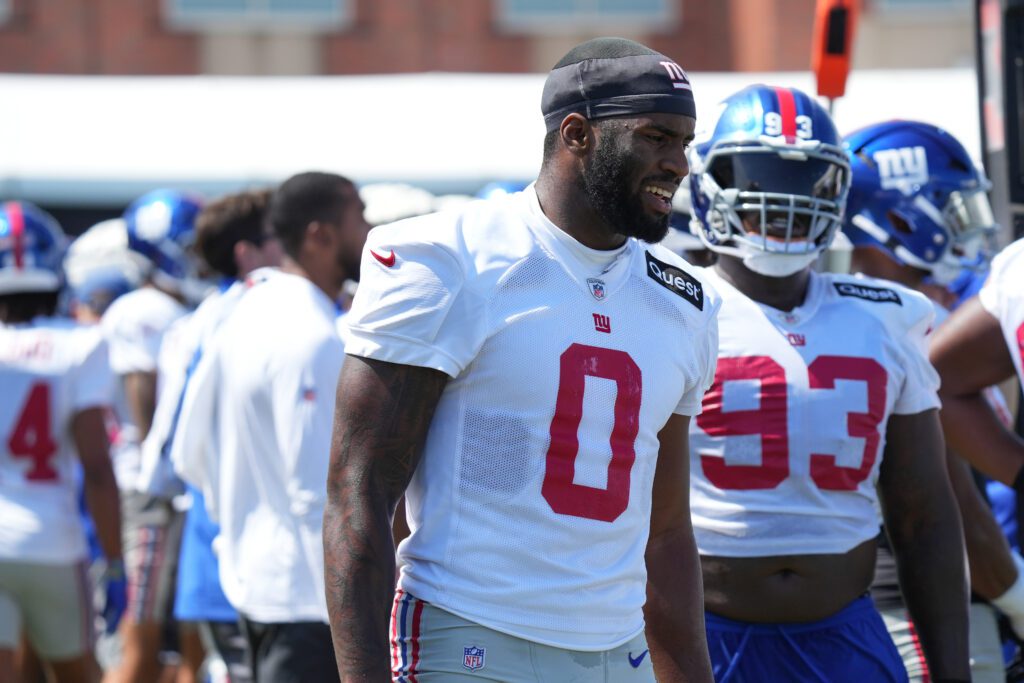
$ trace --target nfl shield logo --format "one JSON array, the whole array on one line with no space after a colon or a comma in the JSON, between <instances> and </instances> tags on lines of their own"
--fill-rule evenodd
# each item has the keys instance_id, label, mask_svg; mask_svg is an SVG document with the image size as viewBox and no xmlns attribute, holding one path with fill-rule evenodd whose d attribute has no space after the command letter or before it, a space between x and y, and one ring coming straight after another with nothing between
<instances>
[{"instance_id":1,"label":"nfl shield logo","mask_svg":"<svg viewBox=\"0 0 1024 683\"><path fill-rule=\"evenodd\" d=\"M464 659L463 664L466 669L473 670L482 669L485 664L485 648L472 646L464 648Z\"/></svg>"},{"instance_id":2,"label":"nfl shield logo","mask_svg":"<svg viewBox=\"0 0 1024 683\"><path fill-rule=\"evenodd\" d=\"M595 299L599 301L605 299L605 284L602 280L595 278L588 278L587 281L591 292Z\"/></svg>"}]
</instances>

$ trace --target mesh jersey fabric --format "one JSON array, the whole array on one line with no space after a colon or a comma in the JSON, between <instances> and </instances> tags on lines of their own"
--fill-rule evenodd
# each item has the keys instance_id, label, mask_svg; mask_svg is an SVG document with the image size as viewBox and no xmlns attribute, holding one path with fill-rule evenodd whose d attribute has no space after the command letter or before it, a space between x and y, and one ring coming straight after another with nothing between
<instances>
[{"instance_id":1,"label":"mesh jersey fabric","mask_svg":"<svg viewBox=\"0 0 1024 683\"><path fill-rule=\"evenodd\" d=\"M702 307L659 284L648 270L647 253L689 274L692 268L666 250L630 239L622 249L607 253L587 248L547 221L531 187L524 192L466 205L456 212L435 214L373 229L364 251L361 283L345 325L346 351L353 355L441 370L451 377L437 407L421 460L405 495L412 535L399 546L400 587L424 600L487 627L539 643L579 650L604 650L627 641L642 630L646 575L644 561L659 431L673 413L695 415L714 371L718 295L694 277L704 293Z\"/></svg>"},{"instance_id":2,"label":"mesh jersey fabric","mask_svg":"<svg viewBox=\"0 0 1024 683\"><path fill-rule=\"evenodd\" d=\"M97 329L82 327L65 320L39 318L26 325L0 326L0 386L4 387L0 408L0 559L47 563L67 563L86 558L86 544L78 507L74 463L76 458L70 423L79 411L110 405L112 382L107 356L107 347Z\"/></svg>"},{"instance_id":3,"label":"mesh jersey fabric","mask_svg":"<svg viewBox=\"0 0 1024 683\"><path fill-rule=\"evenodd\" d=\"M691 510L699 552L710 556L751 557L845 552L878 534L880 519L875 488L885 446L886 423L892 414L915 414L938 406L938 378L925 353L925 338L935 314L928 298L890 282L846 275L813 273L803 305L787 313L755 302L739 292L711 269L704 274L722 294L719 359L715 383L705 397L703 413L691 423Z\"/></svg>"}]
</instances>

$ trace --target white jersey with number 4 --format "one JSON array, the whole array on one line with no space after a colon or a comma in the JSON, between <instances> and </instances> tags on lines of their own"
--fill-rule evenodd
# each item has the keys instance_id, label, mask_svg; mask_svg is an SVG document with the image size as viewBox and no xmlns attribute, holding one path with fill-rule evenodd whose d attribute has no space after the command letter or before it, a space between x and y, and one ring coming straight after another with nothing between
<instances>
[{"instance_id":1,"label":"white jersey with number 4","mask_svg":"<svg viewBox=\"0 0 1024 683\"><path fill-rule=\"evenodd\" d=\"M990 274L979 294L979 301L986 310L998 319L1018 376L1024 383L1024 311L1024 239L1013 242L1003 249L993 260Z\"/></svg>"},{"instance_id":2,"label":"white jersey with number 4","mask_svg":"<svg viewBox=\"0 0 1024 683\"><path fill-rule=\"evenodd\" d=\"M80 411L109 405L112 387L106 348L98 329L81 327L67 320L38 318L28 325L0 326L0 506L0 559L47 563L70 563L86 557L86 547L79 514L73 463L76 458L71 430L73 417Z\"/></svg>"},{"instance_id":3,"label":"white jersey with number 4","mask_svg":"<svg viewBox=\"0 0 1024 683\"><path fill-rule=\"evenodd\" d=\"M578 650L605 650L626 642L642 630L646 575L644 562L659 432L672 414L695 415L714 371L718 295L668 250L631 239L613 252L589 250L545 218L532 187L522 193L373 229L364 250L361 283L347 320L346 351L351 355L440 370L450 376L431 424L424 453L405 496L412 535L399 546L400 587L426 601L482 625L532 641Z\"/></svg>"},{"instance_id":4,"label":"white jersey with number 4","mask_svg":"<svg viewBox=\"0 0 1024 683\"><path fill-rule=\"evenodd\" d=\"M812 273L804 304L788 313L754 302L726 282L712 269L705 273L722 295L719 355L715 381L704 400L703 413L691 423L691 511L699 552L707 555L737 557L843 553L879 534L876 487L889 417L894 414L913 414L938 407L938 379L925 354L925 338L935 317L931 302L924 296L890 282L846 275Z\"/></svg>"}]
</instances>

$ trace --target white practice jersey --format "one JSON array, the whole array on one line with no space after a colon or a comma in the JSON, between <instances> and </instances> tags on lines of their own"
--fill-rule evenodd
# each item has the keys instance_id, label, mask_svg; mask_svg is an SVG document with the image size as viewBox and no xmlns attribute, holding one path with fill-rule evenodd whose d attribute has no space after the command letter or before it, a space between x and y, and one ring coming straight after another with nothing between
<instances>
[{"instance_id":1,"label":"white practice jersey","mask_svg":"<svg viewBox=\"0 0 1024 683\"><path fill-rule=\"evenodd\" d=\"M26 325L0 326L0 483L0 559L47 563L70 563L86 557L86 546L78 509L74 463L76 456L71 428L74 415L87 409L110 405L112 382L107 356L107 348L98 329L83 327L66 320L39 318Z\"/></svg>"},{"instance_id":2,"label":"white practice jersey","mask_svg":"<svg viewBox=\"0 0 1024 683\"><path fill-rule=\"evenodd\" d=\"M1021 358L1024 353L1024 239L1013 242L1003 249L993 260L990 274L978 296L983 307L996 318L999 322L1019 379L1024 383L1024 365Z\"/></svg>"},{"instance_id":3,"label":"white practice jersey","mask_svg":"<svg viewBox=\"0 0 1024 683\"><path fill-rule=\"evenodd\" d=\"M843 553L878 534L880 522L876 490L888 419L892 414L914 414L938 407L938 376L927 360L925 339L935 314L928 298L891 282L853 276L813 272L804 304L788 313L753 302L710 269L705 273L722 295L719 356L715 382L705 397L703 413L691 423L691 512L699 551L706 555L740 557Z\"/></svg>"},{"instance_id":4,"label":"white practice jersey","mask_svg":"<svg viewBox=\"0 0 1024 683\"><path fill-rule=\"evenodd\" d=\"M643 629L646 574L644 562L659 432L672 414L695 415L714 371L719 297L680 259L663 248L631 240L614 252L590 250L553 225L542 213L532 187L521 193L373 229L363 254L360 286L347 319L346 350L353 355L439 370L451 376L431 424L424 452L405 496L412 535L399 546L400 587L426 601L485 626L532 641L578 650L605 650L628 641Z\"/></svg>"},{"instance_id":5,"label":"white practice jersey","mask_svg":"<svg viewBox=\"0 0 1024 683\"><path fill-rule=\"evenodd\" d=\"M142 287L117 298L103 315L101 326L109 347L110 367L115 376L119 377L136 372L157 372L160 349L164 335L173 323L188 311L172 297L154 287ZM114 412L118 430L111 447L118 487L124 491L136 490L140 467L140 434L127 403L122 382L119 378L115 383Z\"/></svg>"},{"instance_id":6,"label":"white practice jersey","mask_svg":"<svg viewBox=\"0 0 1024 683\"><path fill-rule=\"evenodd\" d=\"M327 621L323 571L322 526L336 385L345 352L335 326L336 304L306 278L278 272L243 294L206 349L188 384L170 455L184 478L209 493L206 504L221 527L220 579L229 602L247 617L262 622Z\"/></svg>"}]
</instances>

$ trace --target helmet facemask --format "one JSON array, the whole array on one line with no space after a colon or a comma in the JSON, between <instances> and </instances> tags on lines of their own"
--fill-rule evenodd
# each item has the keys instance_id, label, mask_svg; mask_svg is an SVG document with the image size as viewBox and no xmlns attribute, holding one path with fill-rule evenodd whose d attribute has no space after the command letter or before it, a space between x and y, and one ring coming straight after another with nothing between
<instances>
[{"instance_id":1,"label":"helmet facemask","mask_svg":"<svg viewBox=\"0 0 1024 683\"><path fill-rule=\"evenodd\" d=\"M700 233L710 249L742 258L746 266L763 275L781 277L795 273L809 265L827 248L841 223L849 182L849 166L845 154L838 147L817 142L762 136L758 141L720 144L713 147L705 157L699 180L699 189L708 199L705 230Z\"/></svg>"}]
</instances>

